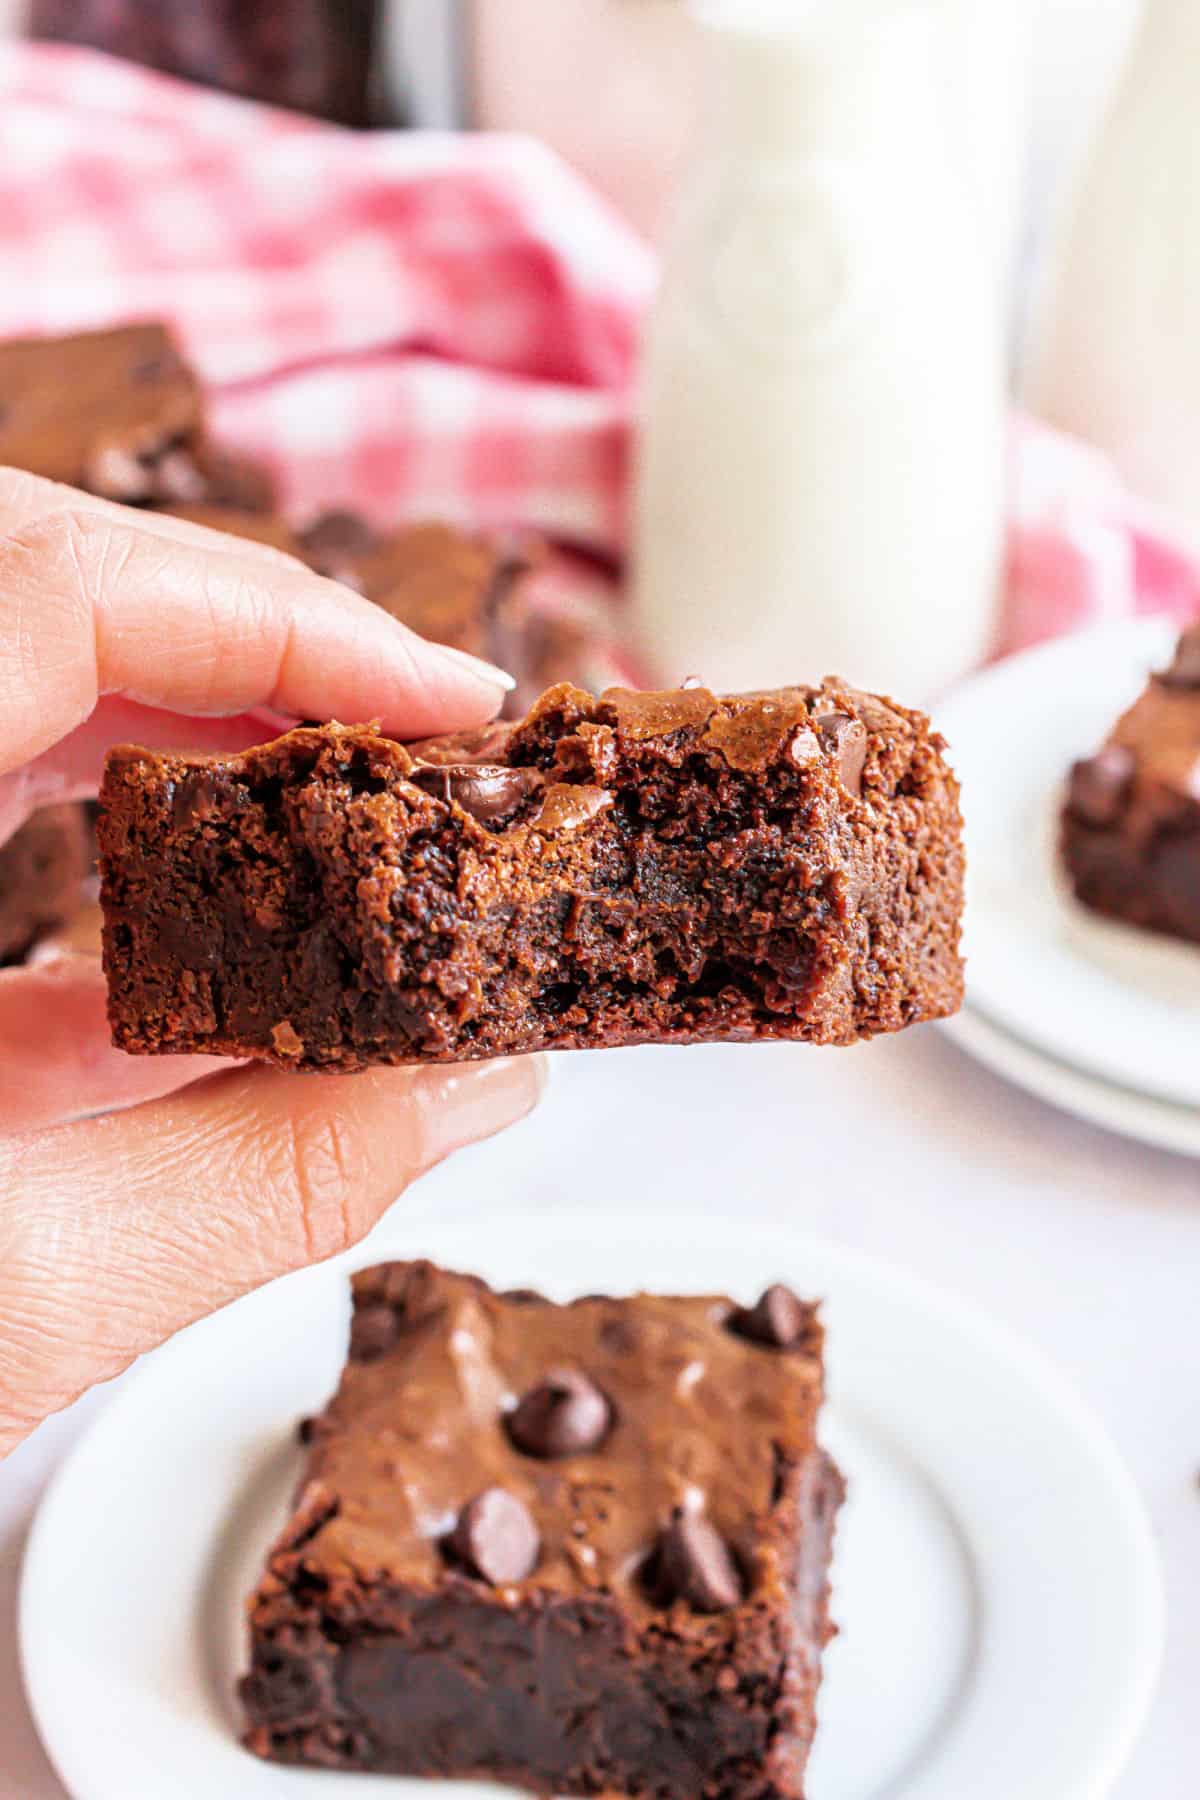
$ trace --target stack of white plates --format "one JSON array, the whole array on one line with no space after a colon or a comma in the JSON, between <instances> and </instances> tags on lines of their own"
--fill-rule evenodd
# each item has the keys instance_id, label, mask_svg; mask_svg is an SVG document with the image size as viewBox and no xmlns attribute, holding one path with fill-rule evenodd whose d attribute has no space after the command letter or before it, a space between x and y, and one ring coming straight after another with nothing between
<instances>
[{"instance_id":1,"label":"stack of white plates","mask_svg":"<svg viewBox=\"0 0 1200 1800\"><path fill-rule=\"evenodd\" d=\"M998 1072L1056 1105L1128 1136L1200 1156L1200 1057L1196 1053L1200 1000L1200 949L1103 920L1076 905L1061 874L1056 853L1058 815L1068 766L1100 745L1118 715L1139 693L1149 672L1169 661L1177 627L1158 617L1105 625L1009 659L970 680L937 710L937 723L949 740L952 761L963 783L968 853L968 1005L947 1028L957 1041Z\"/></svg>"}]
</instances>

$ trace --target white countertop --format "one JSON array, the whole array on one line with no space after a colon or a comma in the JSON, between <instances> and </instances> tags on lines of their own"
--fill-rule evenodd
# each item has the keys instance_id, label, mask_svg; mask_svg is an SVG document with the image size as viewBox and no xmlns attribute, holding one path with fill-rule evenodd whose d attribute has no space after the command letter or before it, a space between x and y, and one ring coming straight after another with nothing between
<instances>
[{"instance_id":1,"label":"white countertop","mask_svg":"<svg viewBox=\"0 0 1200 1800\"><path fill-rule=\"evenodd\" d=\"M1052 1112L977 1068L936 1031L927 1029L848 1053L739 1048L655 1053L653 1083L638 1073L651 1067L645 1051L560 1058L540 1117L444 1167L401 1202L376 1233L380 1251L404 1253L406 1221L429 1210L464 1217L489 1206L544 1207L548 1221L571 1205L571 1169L578 1158L607 1159L619 1210L643 1199L660 1212L732 1214L750 1231L787 1222L860 1247L958 1290L1040 1346L1070 1375L1111 1430L1147 1498L1165 1560L1172 1619L1165 1678L1150 1724L1116 1800L1190 1800L1196 1792L1195 1697L1200 1685L1200 1350L1196 1300L1200 1252L1200 1165L1141 1148ZM2 1792L26 1800L63 1800L23 1706L16 1649L15 1594L21 1544L40 1487L104 1395L95 1395L41 1431L0 1469L0 1765ZM1044 1646L1030 1644L1031 1680Z\"/></svg>"}]
</instances>

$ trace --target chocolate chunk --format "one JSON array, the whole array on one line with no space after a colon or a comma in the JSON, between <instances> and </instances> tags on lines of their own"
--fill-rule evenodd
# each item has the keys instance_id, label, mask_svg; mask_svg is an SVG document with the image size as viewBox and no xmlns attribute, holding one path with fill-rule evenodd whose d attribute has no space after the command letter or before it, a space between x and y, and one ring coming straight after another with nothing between
<instances>
[{"instance_id":1,"label":"chocolate chunk","mask_svg":"<svg viewBox=\"0 0 1200 1800\"><path fill-rule=\"evenodd\" d=\"M448 803L453 802L481 824L500 824L514 816L525 799L543 784L543 776L534 769L464 763L463 764L421 765L413 770L410 779L425 792Z\"/></svg>"},{"instance_id":2,"label":"chocolate chunk","mask_svg":"<svg viewBox=\"0 0 1200 1800\"><path fill-rule=\"evenodd\" d=\"M608 1400L588 1377L576 1369L560 1368L550 1371L544 1381L526 1393L508 1420L509 1433L516 1447L528 1455L542 1459L552 1459L596 1450L607 1434L612 1420Z\"/></svg>"},{"instance_id":3,"label":"chocolate chunk","mask_svg":"<svg viewBox=\"0 0 1200 1800\"><path fill-rule=\"evenodd\" d=\"M539 1533L529 1511L517 1497L500 1487L491 1487L475 1497L463 1510L449 1541L450 1550L472 1572L495 1587L525 1579L536 1566L540 1548Z\"/></svg>"},{"instance_id":4,"label":"chocolate chunk","mask_svg":"<svg viewBox=\"0 0 1200 1800\"><path fill-rule=\"evenodd\" d=\"M371 1362L385 1355L395 1344L400 1334L400 1325L395 1309L387 1303L379 1303L356 1306L351 1321L349 1354L352 1361Z\"/></svg>"},{"instance_id":5,"label":"chocolate chunk","mask_svg":"<svg viewBox=\"0 0 1200 1800\"><path fill-rule=\"evenodd\" d=\"M867 730L860 721L842 713L835 712L816 716L814 722L824 748L836 756L839 779L850 794L856 797L861 793L861 780L867 752Z\"/></svg>"},{"instance_id":6,"label":"chocolate chunk","mask_svg":"<svg viewBox=\"0 0 1200 1800\"><path fill-rule=\"evenodd\" d=\"M682 1599L698 1612L713 1613L728 1610L738 1605L743 1596L743 1582L729 1547L718 1531L700 1516L679 1512L660 1536L656 1561L654 1585L664 1603Z\"/></svg>"},{"instance_id":7,"label":"chocolate chunk","mask_svg":"<svg viewBox=\"0 0 1200 1800\"><path fill-rule=\"evenodd\" d=\"M761 1344L776 1348L791 1348L801 1341L807 1330L811 1310L784 1284L771 1284L763 1293L753 1308L743 1309L733 1315L729 1323L736 1334Z\"/></svg>"},{"instance_id":8,"label":"chocolate chunk","mask_svg":"<svg viewBox=\"0 0 1200 1800\"><path fill-rule=\"evenodd\" d=\"M1071 772L1069 790L1069 809L1083 823L1098 827L1109 827L1117 821L1125 805L1134 774L1135 758L1128 748L1114 744L1105 747L1092 757L1075 763Z\"/></svg>"},{"instance_id":9,"label":"chocolate chunk","mask_svg":"<svg viewBox=\"0 0 1200 1800\"><path fill-rule=\"evenodd\" d=\"M1192 689L1200 687L1200 629L1193 628L1185 632L1179 640L1171 666L1157 677L1160 683L1169 687Z\"/></svg>"}]
</instances>

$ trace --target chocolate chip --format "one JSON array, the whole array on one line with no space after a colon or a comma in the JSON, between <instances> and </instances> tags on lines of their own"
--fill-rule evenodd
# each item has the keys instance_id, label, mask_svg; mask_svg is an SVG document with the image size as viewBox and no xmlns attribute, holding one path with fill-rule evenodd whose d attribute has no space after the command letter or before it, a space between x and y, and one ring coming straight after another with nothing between
<instances>
[{"instance_id":1,"label":"chocolate chip","mask_svg":"<svg viewBox=\"0 0 1200 1800\"><path fill-rule=\"evenodd\" d=\"M708 1521L698 1515L679 1512L660 1536L655 1563L654 1586L662 1602L683 1600L697 1611L707 1613L721 1612L738 1605L743 1596L743 1583L730 1549L721 1535Z\"/></svg>"},{"instance_id":2,"label":"chocolate chip","mask_svg":"<svg viewBox=\"0 0 1200 1800\"><path fill-rule=\"evenodd\" d=\"M1086 824L1098 827L1111 826L1119 817L1127 799L1134 772L1135 760L1131 751L1124 746L1108 745L1091 758L1076 762L1071 771L1068 802L1070 811Z\"/></svg>"},{"instance_id":3,"label":"chocolate chip","mask_svg":"<svg viewBox=\"0 0 1200 1800\"><path fill-rule=\"evenodd\" d=\"M1177 645L1173 661L1169 668L1159 675L1158 679L1164 686L1191 689L1200 687L1200 629L1193 628L1183 633Z\"/></svg>"},{"instance_id":4,"label":"chocolate chip","mask_svg":"<svg viewBox=\"0 0 1200 1800\"><path fill-rule=\"evenodd\" d=\"M731 1316L730 1326L737 1334L758 1343L775 1348L792 1348L806 1335L811 1310L784 1284L771 1284L763 1293L753 1308L742 1309Z\"/></svg>"},{"instance_id":5,"label":"chocolate chip","mask_svg":"<svg viewBox=\"0 0 1200 1800\"><path fill-rule=\"evenodd\" d=\"M420 765L412 771L410 780L425 792L448 803L455 803L481 824L499 824L511 818L529 795L541 787L543 778L539 771L525 768L464 763L441 765Z\"/></svg>"},{"instance_id":6,"label":"chocolate chip","mask_svg":"<svg viewBox=\"0 0 1200 1800\"><path fill-rule=\"evenodd\" d=\"M814 722L823 747L836 756L838 774L842 784L850 794L857 797L861 792L861 780L866 758L868 740L866 729L860 721L842 713L834 712L815 716Z\"/></svg>"},{"instance_id":7,"label":"chocolate chip","mask_svg":"<svg viewBox=\"0 0 1200 1800\"><path fill-rule=\"evenodd\" d=\"M391 1349L399 1337L400 1325L395 1309L386 1303L380 1302L355 1307L351 1322L349 1354L352 1361L369 1362L379 1359Z\"/></svg>"},{"instance_id":8,"label":"chocolate chip","mask_svg":"<svg viewBox=\"0 0 1200 1800\"><path fill-rule=\"evenodd\" d=\"M611 1426L611 1412L607 1399L586 1375L571 1368L551 1369L544 1380L526 1393L508 1420L509 1433L518 1450L541 1459L552 1459L596 1450Z\"/></svg>"},{"instance_id":9,"label":"chocolate chip","mask_svg":"<svg viewBox=\"0 0 1200 1800\"><path fill-rule=\"evenodd\" d=\"M540 1548L539 1533L529 1511L519 1499L503 1488L493 1486L475 1497L462 1511L449 1541L451 1552L471 1571L495 1587L525 1579L536 1565Z\"/></svg>"}]
</instances>

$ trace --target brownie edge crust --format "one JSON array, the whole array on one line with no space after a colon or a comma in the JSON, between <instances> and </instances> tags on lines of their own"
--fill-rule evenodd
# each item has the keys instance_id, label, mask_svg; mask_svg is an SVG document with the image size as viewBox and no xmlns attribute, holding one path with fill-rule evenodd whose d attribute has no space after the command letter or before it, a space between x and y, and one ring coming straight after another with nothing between
<instances>
[{"instance_id":1,"label":"brownie edge crust","mask_svg":"<svg viewBox=\"0 0 1200 1800\"><path fill-rule=\"evenodd\" d=\"M815 1310L778 1285L747 1309L724 1296L588 1298L560 1307L527 1290L500 1295L476 1279L418 1263L385 1265L356 1275L349 1358L334 1400L304 1431L309 1457L292 1519L273 1548L249 1608L251 1664L240 1686L250 1750L278 1762L443 1777L487 1776L547 1794L643 1796L657 1800L802 1800L828 1621L828 1567L842 1480L815 1439L822 1388L822 1333Z\"/></svg>"},{"instance_id":2,"label":"brownie edge crust","mask_svg":"<svg viewBox=\"0 0 1200 1800\"><path fill-rule=\"evenodd\" d=\"M110 1016L115 1043L131 1053L215 1051L305 1069L353 1069L376 1063L451 1061L552 1048L783 1038L838 1045L955 1012L962 998L959 940L963 871L958 786L923 716L829 681L822 686L719 699L699 686L659 695L612 689L597 699L565 684L547 692L522 722L406 747L367 727L299 729L259 749L217 757L115 749L105 767L99 834Z\"/></svg>"}]
</instances>

